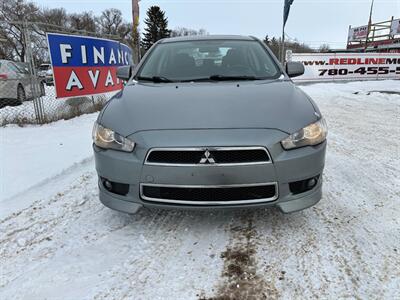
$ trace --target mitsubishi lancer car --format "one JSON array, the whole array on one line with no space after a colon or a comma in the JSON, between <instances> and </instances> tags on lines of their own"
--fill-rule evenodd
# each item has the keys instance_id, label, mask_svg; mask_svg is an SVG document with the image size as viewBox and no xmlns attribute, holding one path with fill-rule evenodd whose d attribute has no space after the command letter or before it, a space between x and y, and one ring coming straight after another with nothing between
<instances>
[{"instance_id":1,"label":"mitsubishi lancer car","mask_svg":"<svg viewBox=\"0 0 400 300\"><path fill-rule=\"evenodd\" d=\"M292 83L291 78L305 73L302 63L289 62L283 67L268 48L255 37L229 36L201 36L172 38L160 40L149 50L138 65L120 67L117 71L118 78L127 82L125 87L108 102L99 115L93 130L93 145L96 169L98 174L99 196L102 203L110 208L124 212L134 213L142 207L178 209L243 209L275 206L285 213L295 212L316 204L322 198L322 179L327 141L327 126L317 106L310 97Z\"/></svg>"}]
</instances>

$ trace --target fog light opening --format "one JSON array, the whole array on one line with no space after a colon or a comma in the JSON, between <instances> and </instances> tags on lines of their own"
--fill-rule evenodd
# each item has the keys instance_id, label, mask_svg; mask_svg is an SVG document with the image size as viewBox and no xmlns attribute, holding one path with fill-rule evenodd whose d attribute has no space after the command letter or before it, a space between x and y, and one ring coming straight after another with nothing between
<instances>
[{"instance_id":1,"label":"fog light opening","mask_svg":"<svg viewBox=\"0 0 400 300\"><path fill-rule=\"evenodd\" d=\"M320 176L319 175L314 177L299 181L289 183L289 187L292 194L296 195L297 194L303 193L312 190L318 183L318 181Z\"/></svg>"},{"instance_id":2,"label":"fog light opening","mask_svg":"<svg viewBox=\"0 0 400 300\"><path fill-rule=\"evenodd\" d=\"M127 184L111 181L105 178L101 177L100 177L102 185L108 192L124 196L128 194L129 190L129 184Z\"/></svg>"},{"instance_id":3,"label":"fog light opening","mask_svg":"<svg viewBox=\"0 0 400 300\"><path fill-rule=\"evenodd\" d=\"M103 183L104 187L109 191L112 191L113 187L112 183L110 181L106 180L104 180Z\"/></svg>"},{"instance_id":4,"label":"fog light opening","mask_svg":"<svg viewBox=\"0 0 400 300\"><path fill-rule=\"evenodd\" d=\"M307 183L307 187L308 189L312 189L316 184L317 183L317 179L315 178L311 178L313 179L309 179Z\"/></svg>"}]
</instances>

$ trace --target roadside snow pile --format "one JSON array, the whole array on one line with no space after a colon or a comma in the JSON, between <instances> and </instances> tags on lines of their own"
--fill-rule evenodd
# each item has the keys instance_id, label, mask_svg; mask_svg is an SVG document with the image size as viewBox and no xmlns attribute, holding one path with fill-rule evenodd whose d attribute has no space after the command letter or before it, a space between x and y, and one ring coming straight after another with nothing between
<instances>
[{"instance_id":1,"label":"roadside snow pile","mask_svg":"<svg viewBox=\"0 0 400 300\"><path fill-rule=\"evenodd\" d=\"M1 144L0 152L1 162L1 171L0 175L1 189L0 202L5 199L24 191L46 180L55 176L75 164L92 157L91 138L91 130L98 114L95 113L82 116L65 121L63 120L48 124L42 125L28 125L24 127L20 127L16 125L10 125L0 128Z\"/></svg>"},{"instance_id":2,"label":"roadside snow pile","mask_svg":"<svg viewBox=\"0 0 400 300\"><path fill-rule=\"evenodd\" d=\"M2 170L1 183L9 198L0 202L0 299L279 299L309 299L313 298L336 299L400 299L400 178L400 118L400 95L391 92L400 92L400 81L382 81L307 85L302 87L318 104L329 125L328 148L324 180L323 199L315 207L290 215L283 215L275 209L218 212L141 210L134 216L116 212L104 207L98 200L97 179L90 147L90 130L97 115L90 115L42 126L0 128Z\"/></svg>"},{"instance_id":3,"label":"roadside snow pile","mask_svg":"<svg viewBox=\"0 0 400 300\"><path fill-rule=\"evenodd\" d=\"M390 101L398 102L398 97L395 96L400 94L400 80L383 80L381 81L360 81L344 83L319 83L306 85L304 84L298 86L313 97L315 95L318 99L318 104L321 99L318 97L323 97L328 100L335 99L335 98L339 101L345 101L349 97L356 101L364 99L356 95L372 95L376 97L369 97L367 102L374 101L380 101L383 99ZM337 96L345 96L345 98L341 98Z\"/></svg>"}]
</instances>

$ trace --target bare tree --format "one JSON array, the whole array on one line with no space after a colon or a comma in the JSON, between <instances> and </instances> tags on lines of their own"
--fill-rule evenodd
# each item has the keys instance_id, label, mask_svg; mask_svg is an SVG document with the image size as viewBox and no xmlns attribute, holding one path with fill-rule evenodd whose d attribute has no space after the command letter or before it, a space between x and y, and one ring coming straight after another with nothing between
<instances>
[{"instance_id":1,"label":"bare tree","mask_svg":"<svg viewBox=\"0 0 400 300\"><path fill-rule=\"evenodd\" d=\"M124 23L122 16L122 12L120 10L113 8L109 9L107 9L103 11L101 15L97 20L97 22L100 28L101 32L106 34L117 35Z\"/></svg>"},{"instance_id":2,"label":"bare tree","mask_svg":"<svg viewBox=\"0 0 400 300\"><path fill-rule=\"evenodd\" d=\"M81 30L89 32L96 32L97 28L95 18L92 13L93 12L84 12L80 13L75 13L70 15L69 18L69 22L70 26L72 29Z\"/></svg>"},{"instance_id":3,"label":"bare tree","mask_svg":"<svg viewBox=\"0 0 400 300\"><path fill-rule=\"evenodd\" d=\"M102 12L101 16L97 18L97 24L100 32L104 35L111 35L118 36L120 41L128 44L133 47L134 45L133 27L132 23L125 22L122 16L122 12L120 10L112 8L113 9L108 9Z\"/></svg>"},{"instance_id":4,"label":"bare tree","mask_svg":"<svg viewBox=\"0 0 400 300\"><path fill-rule=\"evenodd\" d=\"M209 33L206 29L200 28L202 29L199 29L197 33L198 33L199 36L208 35L209 35Z\"/></svg>"},{"instance_id":5,"label":"bare tree","mask_svg":"<svg viewBox=\"0 0 400 300\"><path fill-rule=\"evenodd\" d=\"M33 2L26 2L23 0L0 0L0 21L0 30L1 34L7 42L0 45L1 50L0 52L8 57L12 56L13 58L23 62L25 61L26 48L24 36L24 22L35 21L37 20L39 9Z\"/></svg>"},{"instance_id":6,"label":"bare tree","mask_svg":"<svg viewBox=\"0 0 400 300\"><path fill-rule=\"evenodd\" d=\"M294 41L285 41L285 49L291 50L296 53L306 53L315 52L312 48L307 45L308 44L298 42L297 40L292 40ZM264 40L264 43L268 46L275 55L277 57L279 57L280 50L281 44L281 38L276 39L278 38L273 37L270 39L268 34Z\"/></svg>"},{"instance_id":7,"label":"bare tree","mask_svg":"<svg viewBox=\"0 0 400 300\"><path fill-rule=\"evenodd\" d=\"M197 30L184 27L178 27L171 31L171 37L184 36L193 36L204 35L208 35L209 33L204 29Z\"/></svg>"},{"instance_id":8,"label":"bare tree","mask_svg":"<svg viewBox=\"0 0 400 300\"><path fill-rule=\"evenodd\" d=\"M139 10L139 0L132 0L133 6L133 14L136 24L124 21L121 10L113 8L104 10L99 17L90 12L74 13L70 14L63 8L41 8L29 0L0 0L0 59L6 59L18 61L26 61L26 48L25 33L29 38L30 42L29 46L32 51L36 65L49 60L47 46L46 32L52 32L81 33L83 31L90 35L109 37L120 40L122 42L129 45L139 53L137 45L139 38L138 22ZM167 27L167 19L164 12L157 7L152 7L148 13L148 17L145 23L147 25L144 41L151 40L151 42L170 35L170 31ZM175 29L172 36L189 35L207 35L208 33L205 29L195 30L183 27Z\"/></svg>"},{"instance_id":9,"label":"bare tree","mask_svg":"<svg viewBox=\"0 0 400 300\"><path fill-rule=\"evenodd\" d=\"M51 9L45 8L40 12L39 20L43 23L54 25L61 27L68 27L69 17L65 9L63 8L55 8Z\"/></svg>"},{"instance_id":10,"label":"bare tree","mask_svg":"<svg viewBox=\"0 0 400 300\"><path fill-rule=\"evenodd\" d=\"M38 13L38 23L31 24L29 28L31 37L34 41L32 44L33 51L35 60L38 64L49 61L49 57L47 49L48 47L47 43L46 34L48 32L60 31L63 28L69 28L69 16L64 8L56 8L52 9L44 8Z\"/></svg>"},{"instance_id":11,"label":"bare tree","mask_svg":"<svg viewBox=\"0 0 400 300\"><path fill-rule=\"evenodd\" d=\"M331 50L329 44L322 44L319 48L319 52L325 53L323 52L329 52Z\"/></svg>"},{"instance_id":12,"label":"bare tree","mask_svg":"<svg viewBox=\"0 0 400 300\"><path fill-rule=\"evenodd\" d=\"M3 30L0 24L0 59L4 59L11 60L14 58L13 48L10 44L5 32L3 32Z\"/></svg>"}]
</instances>

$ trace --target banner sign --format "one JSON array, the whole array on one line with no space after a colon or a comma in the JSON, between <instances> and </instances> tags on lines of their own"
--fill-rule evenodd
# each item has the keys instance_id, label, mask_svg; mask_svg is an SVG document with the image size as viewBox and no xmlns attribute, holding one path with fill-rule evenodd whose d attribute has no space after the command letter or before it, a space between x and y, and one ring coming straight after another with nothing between
<instances>
[{"instance_id":1,"label":"banner sign","mask_svg":"<svg viewBox=\"0 0 400 300\"><path fill-rule=\"evenodd\" d=\"M48 33L47 36L50 55L57 98L61 98L83 96L98 94L119 90L123 88L123 82L116 77L116 70L119 66L132 64L132 52L129 47L121 43L111 40L82 36L60 34Z\"/></svg>"},{"instance_id":2,"label":"banner sign","mask_svg":"<svg viewBox=\"0 0 400 300\"><path fill-rule=\"evenodd\" d=\"M366 80L389 79L400 79L400 53L311 53L305 54L292 53L292 61L302 62L305 68L305 73L301 76L293 78L293 81L299 82L306 81L329 81L352 80Z\"/></svg>"},{"instance_id":3,"label":"banner sign","mask_svg":"<svg viewBox=\"0 0 400 300\"><path fill-rule=\"evenodd\" d=\"M396 35L400 35L400 19L396 19L392 21L390 35L394 36Z\"/></svg>"},{"instance_id":4,"label":"banner sign","mask_svg":"<svg viewBox=\"0 0 400 300\"><path fill-rule=\"evenodd\" d=\"M363 26L351 28L349 30L348 38L348 42L350 42L361 41L366 40L368 32L368 25L364 25L366 26Z\"/></svg>"},{"instance_id":5,"label":"banner sign","mask_svg":"<svg viewBox=\"0 0 400 300\"><path fill-rule=\"evenodd\" d=\"M287 20L289 16L290 8L294 1L295 0L285 0L284 7L284 27L286 24Z\"/></svg>"}]
</instances>

